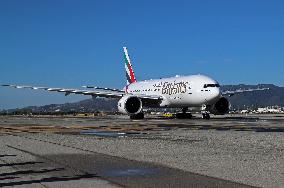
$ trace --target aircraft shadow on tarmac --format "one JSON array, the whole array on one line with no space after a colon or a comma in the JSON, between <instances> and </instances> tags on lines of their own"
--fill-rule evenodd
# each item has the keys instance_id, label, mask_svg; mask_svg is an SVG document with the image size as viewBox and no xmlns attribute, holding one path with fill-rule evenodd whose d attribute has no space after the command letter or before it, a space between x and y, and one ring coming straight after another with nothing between
<instances>
[{"instance_id":1,"label":"aircraft shadow on tarmac","mask_svg":"<svg viewBox=\"0 0 284 188\"><path fill-rule=\"evenodd\" d=\"M4 172L0 169L2 173L0 175L0 181L11 180L19 179L24 177L27 175L32 175L35 179L29 180L31 179L27 180L4 182L0 182L0 187L6 187L24 185L28 185L38 183L44 183L68 181L92 178L96 177L96 175L90 174L83 174L67 176L65 173L66 168L44 168L38 169L41 167L37 165L48 165L43 162L37 161L27 161L29 162L8 163L4 164L0 164L0 167L11 167L15 170L11 172ZM18 155L0 155L0 158L9 157L15 157ZM50 175L50 177L45 177L38 179L36 179L38 175L42 177L42 176L46 176ZM33 170L36 168L38 170ZM19 169L22 168L24 169Z\"/></svg>"},{"instance_id":2,"label":"aircraft shadow on tarmac","mask_svg":"<svg viewBox=\"0 0 284 188\"><path fill-rule=\"evenodd\" d=\"M5 154L4 155L0 155L0 158L5 157L14 157L18 155Z\"/></svg>"},{"instance_id":3,"label":"aircraft shadow on tarmac","mask_svg":"<svg viewBox=\"0 0 284 188\"><path fill-rule=\"evenodd\" d=\"M44 162L21 162L19 163L14 163L0 164L0 167L8 167L19 166L30 165L42 163Z\"/></svg>"},{"instance_id":4,"label":"aircraft shadow on tarmac","mask_svg":"<svg viewBox=\"0 0 284 188\"><path fill-rule=\"evenodd\" d=\"M64 170L64 168L55 168L53 169L49 169L33 170L19 170L14 172L4 173L0 174L0 177L5 176L11 176L20 175L31 174L35 174L46 173L51 172Z\"/></svg>"},{"instance_id":5,"label":"aircraft shadow on tarmac","mask_svg":"<svg viewBox=\"0 0 284 188\"><path fill-rule=\"evenodd\" d=\"M42 183L59 182L77 180L91 178L97 177L95 175L89 174L85 174L83 175L70 176L54 177L49 177L36 180L27 180L15 182L1 183L0 182L0 187L16 186L21 185L26 185L38 183Z\"/></svg>"}]
</instances>

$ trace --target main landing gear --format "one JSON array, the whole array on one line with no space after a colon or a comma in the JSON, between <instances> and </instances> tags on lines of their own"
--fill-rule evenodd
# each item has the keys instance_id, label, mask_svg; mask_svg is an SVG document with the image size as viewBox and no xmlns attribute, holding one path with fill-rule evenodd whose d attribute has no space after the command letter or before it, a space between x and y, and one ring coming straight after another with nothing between
<instances>
[{"instance_id":1,"label":"main landing gear","mask_svg":"<svg viewBox=\"0 0 284 188\"><path fill-rule=\"evenodd\" d=\"M191 113L187 113L188 108L183 108L182 111L182 113L177 113L176 116L177 119L191 119L192 118L192 114Z\"/></svg>"},{"instance_id":2,"label":"main landing gear","mask_svg":"<svg viewBox=\"0 0 284 188\"><path fill-rule=\"evenodd\" d=\"M205 119L210 119L210 114L208 112L204 112L203 114L202 112L202 118Z\"/></svg>"},{"instance_id":3,"label":"main landing gear","mask_svg":"<svg viewBox=\"0 0 284 188\"><path fill-rule=\"evenodd\" d=\"M144 119L144 113L137 113L139 114L131 115L130 114L130 119L135 120Z\"/></svg>"}]
</instances>

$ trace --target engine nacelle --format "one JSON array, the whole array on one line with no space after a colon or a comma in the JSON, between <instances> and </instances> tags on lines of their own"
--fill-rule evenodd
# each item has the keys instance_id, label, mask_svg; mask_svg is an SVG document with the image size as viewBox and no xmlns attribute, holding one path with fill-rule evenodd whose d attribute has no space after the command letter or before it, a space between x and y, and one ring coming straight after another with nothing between
<instances>
[{"instance_id":1,"label":"engine nacelle","mask_svg":"<svg viewBox=\"0 0 284 188\"><path fill-rule=\"evenodd\" d=\"M121 98L118 103L118 108L119 112L124 113L122 114L134 115L138 114L142 111L142 107L143 107L141 99L135 96L125 96Z\"/></svg>"},{"instance_id":2,"label":"engine nacelle","mask_svg":"<svg viewBox=\"0 0 284 188\"><path fill-rule=\"evenodd\" d=\"M229 112L230 104L228 100L229 99L224 98L226 97L222 97L209 109L210 113L211 113L215 115L223 115L228 113Z\"/></svg>"}]
</instances>

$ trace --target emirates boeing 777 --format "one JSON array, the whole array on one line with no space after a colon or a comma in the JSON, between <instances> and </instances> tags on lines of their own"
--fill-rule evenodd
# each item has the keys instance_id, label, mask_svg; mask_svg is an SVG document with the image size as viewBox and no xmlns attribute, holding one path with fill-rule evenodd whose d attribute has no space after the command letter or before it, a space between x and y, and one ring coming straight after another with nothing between
<instances>
[{"instance_id":1,"label":"emirates boeing 777","mask_svg":"<svg viewBox=\"0 0 284 188\"><path fill-rule=\"evenodd\" d=\"M226 97L237 93L248 92L258 90L264 90L269 88L264 88L244 90L229 91L221 92L219 83L215 80L207 76L201 75L179 76L168 78L157 79L142 81L137 81L134 72L128 53L127 48L123 46L124 54L124 59L127 85L122 90L118 89L105 88L90 86L83 86L84 90L77 89L55 88L44 87L26 86L5 84L1 86L4 86L18 88L27 88L35 90L41 89L48 91L61 92L66 94L64 95L74 94L89 95L94 98L99 97L116 98L120 99L118 103L118 108L119 112L129 115L131 119L143 119L144 117L143 108L180 108L182 112L177 114L176 118L190 118L191 114L186 111L193 108L199 109L204 119L210 119L210 113L217 115L223 115L229 112L230 103Z\"/></svg>"}]
</instances>

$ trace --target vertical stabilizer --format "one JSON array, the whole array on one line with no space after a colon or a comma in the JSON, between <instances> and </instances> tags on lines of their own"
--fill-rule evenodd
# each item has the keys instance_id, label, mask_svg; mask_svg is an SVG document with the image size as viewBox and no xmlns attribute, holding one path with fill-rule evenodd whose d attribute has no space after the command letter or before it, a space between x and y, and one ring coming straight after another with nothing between
<instances>
[{"instance_id":1,"label":"vertical stabilizer","mask_svg":"<svg viewBox=\"0 0 284 188\"><path fill-rule=\"evenodd\" d=\"M134 73L131 62L129 57L128 52L126 47L123 47L124 52L124 56L125 66L126 71L127 85L131 84L136 82L135 74Z\"/></svg>"}]
</instances>

